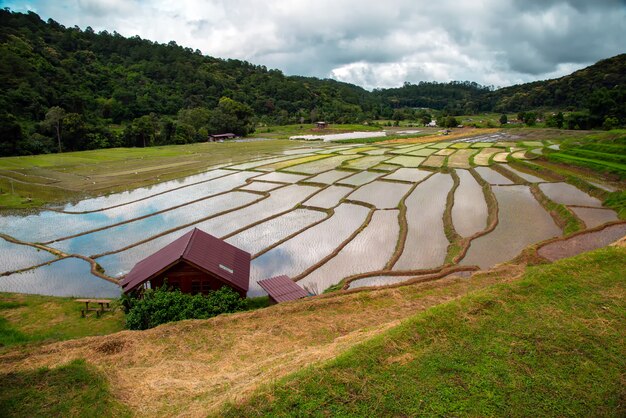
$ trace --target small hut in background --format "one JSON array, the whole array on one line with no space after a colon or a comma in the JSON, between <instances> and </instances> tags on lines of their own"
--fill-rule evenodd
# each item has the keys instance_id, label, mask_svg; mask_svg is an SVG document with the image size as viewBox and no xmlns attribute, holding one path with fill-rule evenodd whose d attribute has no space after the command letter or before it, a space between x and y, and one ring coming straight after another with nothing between
<instances>
[{"instance_id":1,"label":"small hut in background","mask_svg":"<svg viewBox=\"0 0 626 418\"><path fill-rule=\"evenodd\" d=\"M317 129L324 129L328 127L328 123L323 121L314 122Z\"/></svg>"},{"instance_id":2,"label":"small hut in background","mask_svg":"<svg viewBox=\"0 0 626 418\"><path fill-rule=\"evenodd\" d=\"M236 135L233 133L226 133L224 134L210 134L208 137L208 141L211 142L215 142L223 140L232 139L236 138Z\"/></svg>"}]
</instances>

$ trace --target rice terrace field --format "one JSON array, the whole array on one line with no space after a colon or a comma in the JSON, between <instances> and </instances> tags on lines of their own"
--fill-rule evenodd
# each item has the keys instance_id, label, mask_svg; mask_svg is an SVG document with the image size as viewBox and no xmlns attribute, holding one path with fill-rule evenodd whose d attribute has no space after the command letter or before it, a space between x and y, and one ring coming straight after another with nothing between
<instances>
[{"instance_id":1,"label":"rice terrace field","mask_svg":"<svg viewBox=\"0 0 626 418\"><path fill-rule=\"evenodd\" d=\"M619 204L608 207L602 203L613 193L623 188L623 182L602 178L585 169L568 168L561 161L588 161L605 148L596 146L568 152L559 149L560 139L535 138L490 130L448 136L444 142L434 136L359 144L306 143L282 140L172 147L170 158L155 166L139 156L132 164L107 177L106 168L115 166L116 149L101 166L92 163L90 154L33 157L34 163L22 157L0 159L4 189L11 179L45 201L49 189L57 187L72 203L51 203L42 210L27 213L7 212L0 217L0 292L40 293L57 296L119 297L118 282L136 262L197 227L253 254L249 298L264 295L257 281L284 273L315 295L330 289L392 284L429 275L457 266L456 272L486 269L518 256L529 245L590 228L615 223L625 216ZM86 160L79 168L52 170L53 158L82 158ZM620 164L610 160L610 172L623 175ZM104 195L80 199L78 190ZM540 154L556 155L538 160Z\"/></svg>"}]
</instances>

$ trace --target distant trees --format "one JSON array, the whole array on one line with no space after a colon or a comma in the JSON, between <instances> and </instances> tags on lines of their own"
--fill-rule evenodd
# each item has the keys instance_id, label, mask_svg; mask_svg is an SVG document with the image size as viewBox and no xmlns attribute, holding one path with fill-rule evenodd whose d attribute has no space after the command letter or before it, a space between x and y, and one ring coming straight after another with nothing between
<instances>
[{"instance_id":1,"label":"distant trees","mask_svg":"<svg viewBox=\"0 0 626 418\"><path fill-rule=\"evenodd\" d=\"M508 118L506 114L502 114L499 119L500 124L502 125L506 125L508 122Z\"/></svg>"},{"instance_id":2,"label":"distant trees","mask_svg":"<svg viewBox=\"0 0 626 418\"><path fill-rule=\"evenodd\" d=\"M559 112L555 114L552 114L547 117L545 122L547 127L557 128L561 129L563 127L564 123L564 116L562 112Z\"/></svg>"}]
</instances>

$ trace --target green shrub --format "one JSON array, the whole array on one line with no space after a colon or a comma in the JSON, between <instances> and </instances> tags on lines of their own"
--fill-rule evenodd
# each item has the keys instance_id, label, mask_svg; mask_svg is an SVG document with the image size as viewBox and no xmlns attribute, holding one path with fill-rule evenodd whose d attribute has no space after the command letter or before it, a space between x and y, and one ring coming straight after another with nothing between
<instances>
[{"instance_id":1,"label":"green shrub","mask_svg":"<svg viewBox=\"0 0 626 418\"><path fill-rule=\"evenodd\" d=\"M223 287L216 291L211 291L206 295L197 294L191 295L183 293L179 290L169 290L164 286L155 290L149 289L143 292L141 297L133 296L124 297L123 304L126 314L126 325L127 329L139 330L148 329L164 323L189 319L207 319L223 313L229 313L244 310L247 306L245 300L237 293L229 287Z\"/></svg>"}]
</instances>

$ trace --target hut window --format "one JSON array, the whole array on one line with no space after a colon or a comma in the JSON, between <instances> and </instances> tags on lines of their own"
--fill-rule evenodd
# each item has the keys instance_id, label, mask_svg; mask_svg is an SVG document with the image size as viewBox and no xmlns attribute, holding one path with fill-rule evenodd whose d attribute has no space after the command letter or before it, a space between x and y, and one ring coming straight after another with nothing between
<instances>
[{"instance_id":1,"label":"hut window","mask_svg":"<svg viewBox=\"0 0 626 418\"><path fill-rule=\"evenodd\" d=\"M210 281L206 280L203 280L201 286L203 294L204 293L209 292L211 289L211 285Z\"/></svg>"},{"instance_id":2,"label":"hut window","mask_svg":"<svg viewBox=\"0 0 626 418\"><path fill-rule=\"evenodd\" d=\"M172 289L177 290L175 289L180 289L180 283L177 281L172 281L171 284Z\"/></svg>"},{"instance_id":3,"label":"hut window","mask_svg":"<svg viewBox=\"0 0 626 418\"><path fill-rule=\"evenodd\" d=\"M234 272L234 270L228 267L221 264L219 264L219 267L224 270L230 273L231 274L235 273Z\"/></svg>"},{"instance_id":4,"label":"hut window","mask_svg":"<svg viewBox=\"0 0 626 418\"><path fill-rule=\"evenodd\" d=\"M191 287L192 293L199 293L201 289L201 284L199 280L194 280L192 281L192 285Z\"/></svg>"}]
</instances>

